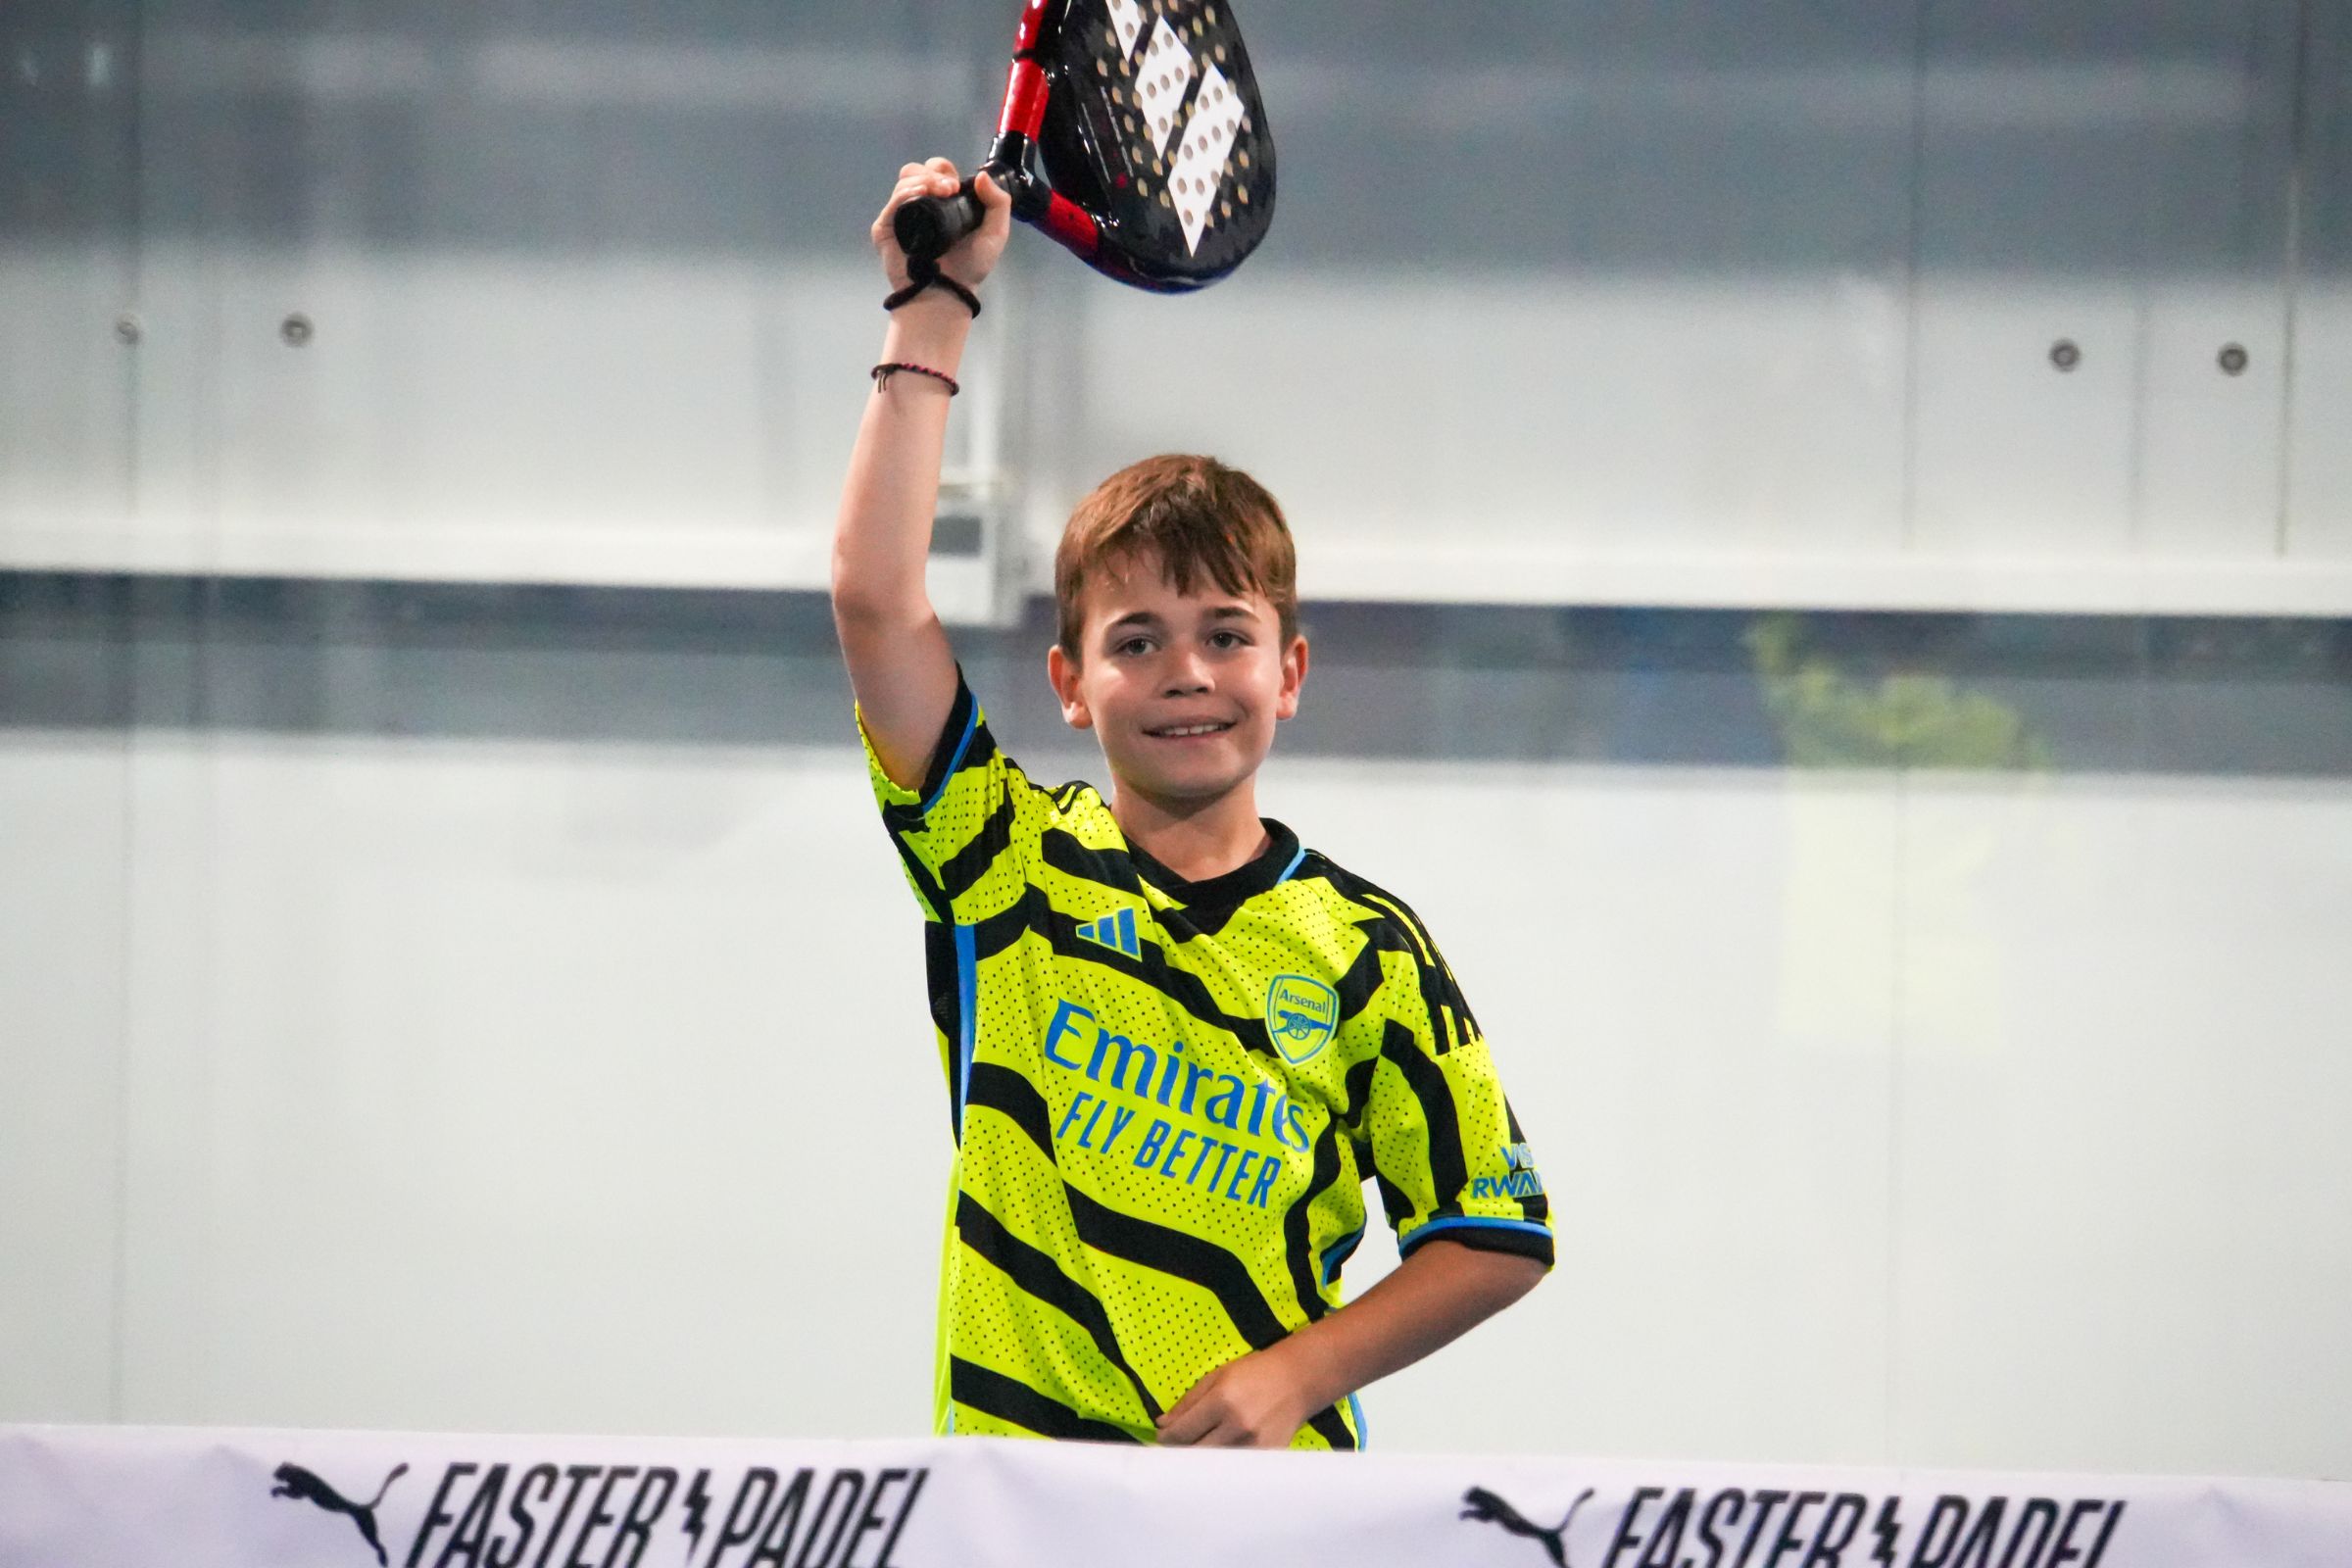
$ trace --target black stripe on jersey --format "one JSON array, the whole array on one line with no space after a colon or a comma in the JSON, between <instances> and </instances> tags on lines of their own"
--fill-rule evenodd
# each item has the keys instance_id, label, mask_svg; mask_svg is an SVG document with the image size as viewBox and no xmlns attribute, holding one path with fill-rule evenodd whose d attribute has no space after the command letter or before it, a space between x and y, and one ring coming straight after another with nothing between
<instances>
[{"instance_id":1,"label":"black stripe on jersey","mask_svg":"<svg viewBox=\"0 0 2352 1568\"><path fill-rule=\"evenodd\" d=\"M947 1044L949 1103L952 1137L958 1136L962 1124L961 1084L954 1062L962 1038L962 997L955 951L955 926L935 920L924 922L925 969L931 1017Z\"/></svg>"},{"instance_id":2,"label":"black stripe on jersey","mask_svg":"<svg viewBox=\"0 0 2352 1568\"><path fill-rule=\"evenodd\" d=\"M1469 1184L1458 1119L1444 1070L1420 1051L1411 1030L1392 1019L1386 1026L1381 1055L1400 1072L1420 1105L1426 1129L1430 1169L1435 1193L1441 1205L1457 1201Z\"/></svg>"},{"instance_id":3,"label":"black stripe on jersey","mask_svg":"<svg viewBox=\"0 0 2352 1568\"><path fill-rule=\"evenodd\" d=\"M1337 1113L1346 1123L1351 1136L1360 1144L1364 1141L1362 1119L1368 1107L1372 1076L1377 1069L1379 1057L1366 1057L1360 1059L1348 1068L1343 1079L1344 1100Z\"/></svg>"},{"instance_id":4,"label":"black stripe on jersey","mask_svg":"<svg viewBox=\"0 0 2352 1568\"><path fill-rule=\"evenodd\" d=\"M1425 934L1399 902L1392 896L1366 885L1358 896L1358 901L1379 909L1387 916L1396 921L1411 941L1413 951L1424 967L1432 964L1434 951Z\"/></svg>"},{"instance_id":5,"label":"black stripe on jersey","mask_svg":"<svg viewBox=\"0 0 2352 1568\"><path fill-rule=\"evenodd\" d=\"M1324 1437L1328 1445L1335 1450L1348 1451L1357 1448L1357 1439L1348 1428L1337 1407L1330 1405L1309 1418L1308 1426Z\"/></svg>"},{"instance_id":6,"label":"black stripe on jersey","mask_svg":"<svg viewBox=\"0 0 2352 1568\"><path fill-rule=\"evenodd\" d=\"M1320 869L1327 880L1346 897L1382 914L1382 923L1401 934L1402 950L1410 953L1422 969L1421 980L1424 997L1430 1007L1433 1039L1440 1054L1450 1049L1440 1006L1450 1005L1464 1032L1464 1040L1482 1034L1451 971L1419 917L1402 900L1354 874L1325 862Z\"/></svg>"},{"instance_id":7,"label":"black stripe on jersey","mask_svg":"<svg viewBox=\"0 0 2352 1568\"><path fill-rule=\"evenodd\" d=\"M971 890L1010 846L1015 815L1015 802L1008 790L1004 793L971 840L940 868L943 893L952 903Z\"/></svg>"},{"instance_id":8,"label":"black stripe on jersey","mask_svg":"<svg viewBox=\"0 0 2352 1568\"><path fill-rule=\"evenodd\" d=\"M1467 1038L1483 1038L1483 1033L1449 965L1441 956L1439 961L1439 967L1444 976L1449 1002L1465 1029Z\"/></svg>"},{"instance_id":9,"label":"black stripe on jersey","mask_svg":"<svg viewBox=\"0 0 2352 1568\"><path fill-rule=\"evenodd\" d=\"M1088 847L1069 829L1056 826L1047 828L1041 836L1041 855L1046 863L1070 876L1133 896L1142 896L1141 880L1132 863L1125 856Z\"/></svg>"},{"instance_id":10,"label":"black stripe on jersey","mask_svg":"<svg viewBox=\"0 0 2352 1568\"><path fill-rule=\"evenodd\" d=\"M1364 905L1368 912L1354 922L1364 934L1367 946L1356 960L1359 966L1369 961L1369 989L1358 1008L1367 1004L1387 977L1377 961L1380 953L1393 952L1404 955L1414 965L1418 992L1431 1025L1433 1052L1442 1055L1451 1048L1442 1015L1444 992L1437 982L1437 974L1422 958L1421 950L1399 917L1373 905ZM1352 1015L1344 1010L1343 1017Z\"/></svg>"},{"instance_id":11,"label":"black stripe on jersey","mask_svg":"<svg viewBox=\"0 0 2352 1568\"><path fill-rule=\"evenodd\" d=\"M1417 1204L1378 1167L1371 1144L1361 1123L1369 1107L1371 1082L1381 1057L1366 1057L1349 1068L1343 1082L1345 1101L1339 1111L1346 1123L1358 1179L1367 1174L1375 1181L1385 1213L1394 1231L1418 1213Z\"/></svg>"},{"instance_id":12,"label":"black stripe on jersey","mask_svg":"<svg viewBox=\"0 0 2352 1568\"><path fill-rule=\"evenodd\" d=\"M1428 943L1426 935L1400 904L1383 895L1376 900L1376 906L1392 910L1391 920L1403 930L1417 963L1419 992L1428 1015L1432 1049L1435 1054L1446 1054L1456 1045L1447 1026L1446 1011L1448 1001L1452 999L1450 985L1441 964L1435 960L1435 948Z\"/></svg>"},{"instance_id":13,"label":"black stripe on jersey","mask_svg":"<svg viewBox=\"0 0 2352 1568\"><path fill-rule=\"evenodd\" d=\"M1251 1348L1262 1349L1282 1339L1287 1333L1239 1257L1224 1248L1189 1234L1111 1209L1065 1182L1065 1192L1081 1239L1096 1250L1199 1285L1214 1296Z\"/></svg>"},{"instance_id":14,"label":"black stripe on jersey","mask_svg":"<svg viewBox=\"0 0 2352 1568\"><path fill-rule=\"evenodd\" d=\"M890 833L894 848L905 864L918 896L932 914L933 920L944 924L953 921L953 911L941 884L910 848L898 830Z\"/></svg>"},{"instance_id":15,"label":"black stripe on jersey","mask_svg":"<svg viewBox=\"0 0 2352 1568\"><path fill-rule=\"evenodd\" d=\"M1253 1349L1262 1349L1284 1339L1286 1332L1239 1257L1213 1243L1108 1208L1065 1182L1064 1190L1082 1241L1101 1251L1199 1285L1215 1297L1237 1329ZM1356 1443L1335 1408L1326 1408L1308 1422L1334 1448L1352 1449Z\"/></svg>"},{"instance_id":16,"label":"black stripe on jersey","mask_svg":"<svg viewBox=\"0 0 2352 1568\"><path fill-rule=\"evenodd\" d=\"M1101 1299L1066 1274L1052 1255L1014 1236L1001 1220L966 1192L958 1195L956 1224L958 1238L977 1254L1004 1272L1023 1293L1057 1309L1086 1332L1101 1353L1132 1386L1149 1420L1156 1421L1163 1411L1142 1380L1127 1361Z\"/></svg>"},{"instance_id":17,"label":"black stripe on jersey","mask_svg":"<svg viewBox=\"0 0 2352 1568\"><path fill-rule=\"evenodd\" d=\"M1264 1348L1287 1333L1238 1257L1214 1244L1108 1208L1064 1182L1065 1199L1083 1243L1097 1250L1189 1281L1209 1290L1252 1348ZM974 1063L970 1102L1002 1111L1025 1132L1049 1159L1054 1157L1048 1108L1042 1095L1020 1074L991 1064ZM1336 1408L1319 1413L1310 1423L1336 1448L1355 1446ZM1159 1413L1147 1391L1104 1336L1110 1333L1106 1318L1095 1343L1134 1382L1147 1409ZM1288 1247L1295 1278L1305 1254L1303 1236ZM1320 1297L1310 1290L1300 1298L1311 1319L1323 1314ZM1069 1314L1094 1334L1094 1325L1074 1312ZM1059 1307L1062 1303L1034 1290L1030 1291ZM1319 1151L1315 1169L1320 1176L1324 1158ZM1338 1161L1335 1146L1330 1156L1336 1176ZM1290 1242L1291 1217L1286 1214L1286 1242ZM1334 1136L1327 1123L1325 1140ZM1303 1201L1295 1210L1303 1216Z\"/></svg>"},{"instance_id":18,"label":"black stripe on jersey","mask_svg":"<svg viewBox=\"0 0 2352 1568\"><path fill-rule=\"evenodd\" d=\"M1076 936L1077 918L1053 907L1046 891L1032 883L1014 905L974 924L975 958L985 959L1008 950L1026 933L1034 930L1046 938L1057 956L1107 968L1154 989L1179 1004L1202 1025L1224 1030L1248 1051L1270 1057L1277 1054L1262 1016L1239 1016L1222 1011L1200 977L1169 965L1163 951L1156 943L1145 944L1141 959ZM1154 911L1155 919L1171 911Z\"/></svg>"},{"instance_id":19,"label":"black stripe on jersey","mask_svg":"<svg viewBox=\"0 0 2352 1568\"><path fill-rule=\"evenodd\" d=\"M1074 1409L1014 1379L959 1357L951 1357L950 1394L955 1401L1048 1438L1134 1444L1140 1441L1120 1427L1080 1416Z\"/></svg>"},{"instance_id":20,"label":"black stripe on jersey","mask_svg":"<svg viewBox=\"0 0 2352 1568\"><path fill-rule=\"evenodd\" d=\"M1285 1252L1298 1301L1310 1322L1319 1320L1328 1310L1320 1290L1315 1258L1310 1246L1309 1208L1312 1202L1340 1179L1342 1166L1338 1147L1339 1130L1336 1117L1327 1119L1315 1143L1309 1183L1284 1213Z\"/></svg>"},{"instance_id":21,"label":"black stripe on jersey","mask_svg":"<svg viewBox=\"0 0 2352 1568\"><path fill-rule=\"evenodd\" d=\"M917 803L886 805L882 812L886 824L894 831L919 831L924 821L923 804L933 802L947 781L951 763L961 765L994 755L995 747L975 720L976 700L958 670L956 694L928 760L920 786L916 789ZM974 726L973 738L967 746L964 740L967 723ZM964 746L965 757L957 759L957 746Z\"/></svg>"},{"instance_id":22,"label":"black stripe on jersey","mask_svg":"<svg viewBox=\"0 0 2352 1568\"><path fill-rule=\"evenodd\" d=\"M1333 983L1340 1003L1338 1024L1343 1025L1356 1017L1377 992L1385 977L1378 957L1384 947L1377 930L1380 921L1363 921L1358 926L1366 938L1347 971Z\"/></svg>"},{"instance_id":23,"label":"black stripe on jersey","mask_svg":"<svg viewBox=\"0 0 2352 1568\"><path fill-rule=\"evenodd\" d=\"M970 1073L970 1104L998 1110L1028 1136L1050 1162L1055 1160L1047 1102L1034 1084L1018 1072L997 1064L974 1061Z\"/></svg>"}]
</instances>

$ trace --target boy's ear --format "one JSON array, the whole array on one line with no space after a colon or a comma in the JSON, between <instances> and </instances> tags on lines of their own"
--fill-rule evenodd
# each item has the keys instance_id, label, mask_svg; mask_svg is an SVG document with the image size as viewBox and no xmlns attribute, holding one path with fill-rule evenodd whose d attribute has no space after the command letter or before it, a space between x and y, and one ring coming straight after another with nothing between
<instances>
[{"instance_id":1,"label":"boy's ear","mask_svg":"<svg viewBox=\"0 0 2352 1568\"><path fill-rule=\"evenodd\" d=\"M1282 670L1276 713L1279 720L1294 717L1298 710L1301 689L1309 662L1308 646L1304 635L1294 636L1282 659Z\"/></svg>"},{"instance_id":2,"label":"boy's ear","mask_svg":"<svg viewBox=\"0 0 2352 1568\"><path fill-rule=\"evenodd\" d=\"M1056 641L1048 651L1048 673L1061 707L1065 722L1074 729L1083 730L1092 728L1092 718L1080 689L1078 665Z\"/></svg>"}]
</instances>

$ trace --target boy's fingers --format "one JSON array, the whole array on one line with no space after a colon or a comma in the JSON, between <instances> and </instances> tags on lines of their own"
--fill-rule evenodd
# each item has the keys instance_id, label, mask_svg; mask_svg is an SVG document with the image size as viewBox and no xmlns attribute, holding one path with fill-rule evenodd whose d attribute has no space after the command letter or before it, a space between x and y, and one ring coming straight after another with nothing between
<instances>
[{"instance_id":1,"label":"boy's fingers","mask_svg":"<svg viewBox=\"0 0 2352 1568\"><path fill-rule=\"evenodd\" d=\"M1161 1443L1173 1446L1189 1446L1199 1443L1216 1424L1216 1416L1200 1396L1204 1384L1200 1384L1191 1391L1160 1418L1156 1428Z\"/></svg>"}]
</instances>

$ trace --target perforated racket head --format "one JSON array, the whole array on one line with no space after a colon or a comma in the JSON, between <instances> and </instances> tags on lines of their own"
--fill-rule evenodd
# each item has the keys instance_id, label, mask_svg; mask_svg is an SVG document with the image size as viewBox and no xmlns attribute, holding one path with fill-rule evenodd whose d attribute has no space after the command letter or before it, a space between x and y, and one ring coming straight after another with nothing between
<instances>
[{"instance_id":1,"label":"perforated racket head","mask_svg":"<svg viewBox=\"0 0 2352 1568\"><path fill-rule=\"evenodd\" d=\"M1094 266L1120 280L1162 291L1194 290L1226 276L1256 249L1270 226L1276 196L1275 150L1258 84L1227 0L1069 0L1059 30L1046 53L1052 87L1039 143L1045 173L1055 191L1094 217L1102 235Z\"/></svg>"}]
</instances>

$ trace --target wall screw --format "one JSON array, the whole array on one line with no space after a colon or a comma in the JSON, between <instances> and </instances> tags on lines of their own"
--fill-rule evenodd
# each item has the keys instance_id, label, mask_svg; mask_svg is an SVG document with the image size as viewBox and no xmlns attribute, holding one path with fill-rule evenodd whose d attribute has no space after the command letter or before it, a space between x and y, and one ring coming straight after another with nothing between
<instances>
[{"instance_id":1,"label":"wall screw","mask_svg":"<svg viewBox=\"0 0 2352 1568\"><path fill-rule=\"evenodd\" d=\"M2228 375L2238 376L2246 370L2250 362L2248 351L2240 344L2230 343L2224 346L2218 357L2219 368Z\"/></svg>"},{"instance_id":2,"label":"wall screw","mask_svg":"<svg viewBox=\"0 0 2352 1568\"><path fill-rule=\"evenodd\" d=\"M2051 364L2061 372L2070 372L2079 367L2082 357L2082 350L2072 339L2062 339L2053 344L2049 356Z\"/></svg>"},{"instance_id":3,"label":"wall screw","mask_svg":"<svg viewBox=\"0 0 2352 1568\"><path fill-rule=\"evenodd\" d=\"M142 323L135 314L125 313L118 316L114 323L114 334L120 343L126 345L136 345L142 338Z\"/></svg>"},{"instance_id":4,"label":"wall screw","mask_svg":"<svg viewBox=\"0 0 2352 1568\"><path fill-rule=\"evenodd\" d=\"M287 315L280 326L280 336L284 343L291 347L299 348L308 344L314 336L314 325L308 317L300 313Z\"/></svg>"}]
</instances>

